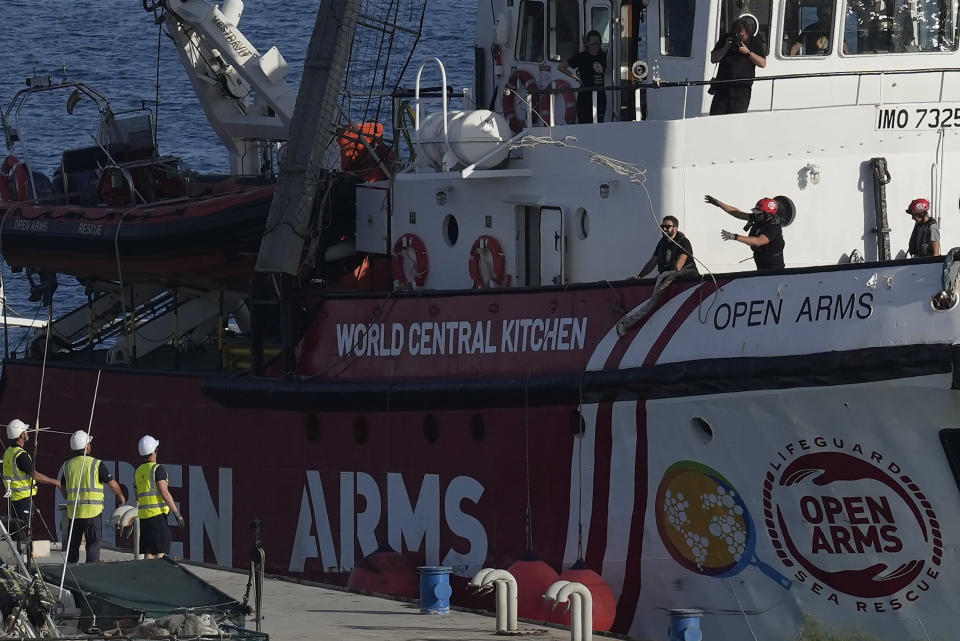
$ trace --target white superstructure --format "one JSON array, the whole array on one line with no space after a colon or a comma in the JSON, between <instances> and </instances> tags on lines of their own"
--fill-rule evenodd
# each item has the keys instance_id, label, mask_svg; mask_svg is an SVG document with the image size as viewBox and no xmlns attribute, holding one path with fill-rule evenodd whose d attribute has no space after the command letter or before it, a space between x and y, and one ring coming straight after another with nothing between
<instances>
[{"instance_id":1,"label":"white superstructure","mask_svg":"<svg viewBox=\"0 0 960 641\"><path fill-rule=\"evenodd\" d=\"M481 236L494 237L502 248L508 277L498 284L532 285L621 279L637 273L659 239L659 220L668 213L677 217L705 271L727 272L753 268L749 247L720 240L720 229L738 230L742 224L703 202L706 193L747 211L760 197L775 197L781 205L788 268L878 259L878 228L882 232L873 159L885 159L890 180L884 186L891 258L904 257L913 222L903 211L914 197L929 198L941 227L943 248L960 243L956 221L959 189L948 177L958 168L956 126L960 124L960 78L957 48L957 3L818 3L803 1L694 3L663 0L649 4L590 0L526 0L481 4L478 20L475 106L491 106L523 130L516 135L499 120L496 127L510 150L509 159L493 168L472 170L465 161L442 164L423 153L395 177L387 207L383 183L359 190L358 250L396 254L394 243L406 233L421 237L432 267L421 286L433 289L472 287L468 268L472 243ZM737 16L751 15L767 52L766 67L758 70L748 113L710 117L708 83L715 72L709 52ZM571 124L573 93L566 86L577 84L557 70L558 62L580 51L589 28L601 31L607 58L607 111L603 123ZM789 55L800 30L815 21L819 4L833 11L825 50ZM440 99L420 98L421 122L436 136ZM436 81L435 65L427 64L422 75ZM650 72L642 81L630 69ZM554 95L528 92L554 88Z\"/></svg>"}]
</instances>

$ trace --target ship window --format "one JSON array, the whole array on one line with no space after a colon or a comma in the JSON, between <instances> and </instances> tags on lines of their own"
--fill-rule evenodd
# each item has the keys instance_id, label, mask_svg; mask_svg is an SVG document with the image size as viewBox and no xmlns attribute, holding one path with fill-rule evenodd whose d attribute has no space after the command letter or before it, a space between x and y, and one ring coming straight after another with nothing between
<instances>
[{"instance_id":1,"label":"ship window","mask_svg":"<svg viewBox=\"0 0 960 641\"><path fill-rule=\"evenodd\" d=\"M772 2L769 0L751 1L748 8L741 0L722 0L718 38L718 46L727 34L733 30L733 23L740 18L745 21L749 32L753 38L759 38L765 54L769 54L770 33L769 32L771 20Z\"/></svg>"},{"instance_id":2,"label":"ship window","mask_svg":"<svg viewBox=\"0 0 960 641\"><path fill-rule=\"evenodd\" d=\"M459 225L457 219L452 215L446 215L442 223L443 231L443 236L448 246L455 246L459 237Z\"/></svg>"},{"instance_id":3,"label":"ship window","mask_svg":"<svg viewBox=\"0 0 960 641\"><path fill-rule=\"evenodd\" d=\"M577 0L550 0L549 9L549 19L548 30L550 59L556 61L570 59L580 51L579 32L580 34L579 17L579 6Z\"/></svg>"},{"instance_id":4,"label":"ship window","mask_svg":"<svg viewBox=\"0 0 960 641\"><path fill-rule=\"evenodd\" d=\"M953 51L957 50L957 21L958 9L957 0L846 0L846 17L844 27L844 52L861 54L884 53Z\"/></svg>"},{"instance_id":5,"label":"ship window","mask_svg":"<svg viewBox=\"0 0 960 641\"><path fill-rule=\"evenodd\" d=\"M939 434L942 446L956 483L960 490L960 429L942 429Z\"/></svg>"},{"instance_id":6,"label":"ship window","mask_svg":"<svg viewBox=\"0 0 960 641\"><path fill-rule=\"evenodd\" d=\"M609 45L610 39L611 11L609 6L592 6L590 9L590 30L595 30L601 34L601 41L605 51Z\"/></svg>"},{"instance_id":7,"label":"ship window","mask_svg":"<svg viewBox=\"0 0 960 641\"><path fill-rule=\"evenodd\" d=\"M782 195L774 196L774 200L778 202L778 212L777 214L781 222L781 227L787 227L795 220L796 214L796 208L793 202L789 197Z\"/></svg>"},{"instance_id":8,"label":"ship window","mask_svg":"<svg viewBox=\"0 0 960 641\"><path fill-rule=\"evenodd\" d=\"M660 22L661 40L661 54L669 56L690 57L691 53L695 10L695 4L693 0L661 0Z\"/></svg>"},{"instance_id":9,"label":"ship window","mask_svg":"<svg viewBox=\"0 0 960 641\"><path fill-rule=\"evenodd\" d=\"M544 62L544 8L542 2L524 0L520 12L516 58L521 61Z\"/></svg>"},{"instance_id":10,"label":"ship window","mask_svg":"<svg viewBox=\"0 0 960 641\"><path fill-rule=\"evenodd\" d=\"M827 56L834 50L834 6L832 1L790 0L785 4L784 29L781 53L786 56Z\"/></svg>"}]
</instances>

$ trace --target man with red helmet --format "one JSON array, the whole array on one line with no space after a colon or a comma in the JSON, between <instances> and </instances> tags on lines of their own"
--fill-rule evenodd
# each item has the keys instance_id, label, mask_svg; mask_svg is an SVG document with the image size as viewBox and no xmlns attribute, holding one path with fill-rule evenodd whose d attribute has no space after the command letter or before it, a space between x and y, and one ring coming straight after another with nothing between
<instances>
[{"instance_id":1,"label":"man with red helmet","mask_svg":"<svg viewBox=\"0 0 960 641\"><path fill-rule=\"evenodd\" d=\"M732 240L743 243L751 247L758 270L781 269L785 267L783 253L785 246L780 219L777 215L778 209L777 200L770 198L761 198L749 213L722 202L710 195L705 195L705 202L718 207L736 218L747 221L743 231L749 232L746 236L722 230L721 234L722 240Z\"/></svg>"},{"instance_id":2,"label":"man with red helmet","mask_svg":"<svg viewBox=\"0 0 960 641\"><path fill-rule=\"evenodd\" d=\"M909 240L908 253L914 257L940 256L940 233L936 219L929 215L931 207L929 200L922 198L917 198L910 203L906 211L914 220L915 224Z\"/></svg>"}]
</instances>

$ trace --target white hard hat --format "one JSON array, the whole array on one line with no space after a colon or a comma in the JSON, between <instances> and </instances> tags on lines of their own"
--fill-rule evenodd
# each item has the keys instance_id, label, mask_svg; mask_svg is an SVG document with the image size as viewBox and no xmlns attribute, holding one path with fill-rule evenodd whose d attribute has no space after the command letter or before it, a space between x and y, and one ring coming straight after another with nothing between
<instances>
[{"instance_id":1,"label":"white hard hat","mask_svg":"<svg viewBox=\"0 0 960 641\"><path fill-rule=\"evenodd\" d=\"M149 435L145 435L139 440L138 447L139 454L142 456L148 456L154 452L155 452L159 444L160 441Z\"/></svg>"},{"instance_id":2,"label":"white hard hat","mask_svg":"<svg viewBox=\"0 0 960 641\"><path fill-rule=\"evenodd\" d=\"M6 433L8 439L13 440L17 439L25 432L29 429L29 426L20 419L13 419L8 423Z\"/></svg>"},{"instance_id":3,"label":"white hard hat","mask_svg":"<svg viewBox=\"0 0 960 641\"><path fill-rule=\"evenodd\" d=\"M82 430L77 430L70 436L70 449L75 451L84 450L89 443L94 439Z\"/></svg>"}]
</instances>

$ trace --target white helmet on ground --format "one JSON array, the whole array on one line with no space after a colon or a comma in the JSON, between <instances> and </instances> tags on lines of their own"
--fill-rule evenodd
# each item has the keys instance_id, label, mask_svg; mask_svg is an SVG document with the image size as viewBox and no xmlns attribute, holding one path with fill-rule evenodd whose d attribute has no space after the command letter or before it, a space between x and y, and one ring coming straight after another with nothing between
<instances>
[{"instance_id":1,"label":"white helmet on ground","mask_svg":"<svg viewBox=\"0 0 960 641\"><path fill-rule=\"evenodd\" d=\"M139 454L142 456L148 456L156 451L160 441L149 435L145 435L139 440L138 447Z\"/></svg>"},{"instance_id":2,"label":"white helmet on ground","mask_svg":"<svg viewBox=\"0 0 960 641\"><path fill-rule=\"evenodd\" d=\"M70 436L70 449L76 451L84 450L89 443L93 440L91 435L90 437L85 430L77 430Z\"/></svg>"},{"instance_id":3,"label":"white helmet on ground","mask_svg":"<svg viewBox=\"0 0 960 641\"><path fill-rule=\"evenodd\" d=\"M6 432L8 440L16 440L25 432L29 429L29 426L21 420L15 418L8 423Z\"/></svg>"}]
</instances>

